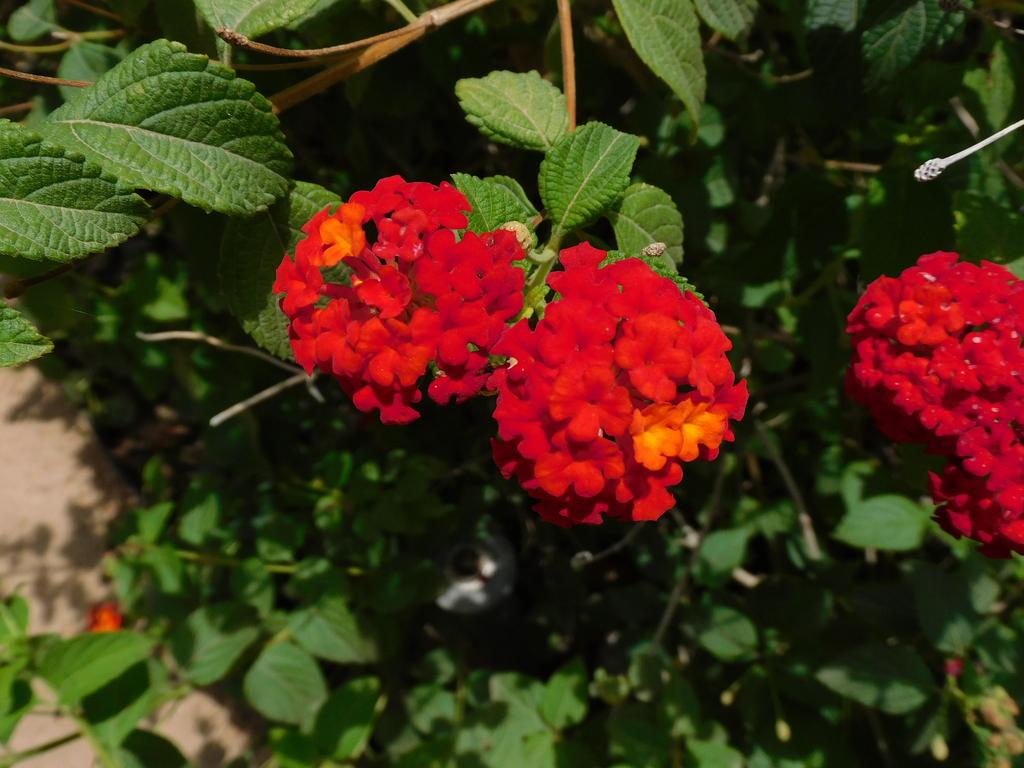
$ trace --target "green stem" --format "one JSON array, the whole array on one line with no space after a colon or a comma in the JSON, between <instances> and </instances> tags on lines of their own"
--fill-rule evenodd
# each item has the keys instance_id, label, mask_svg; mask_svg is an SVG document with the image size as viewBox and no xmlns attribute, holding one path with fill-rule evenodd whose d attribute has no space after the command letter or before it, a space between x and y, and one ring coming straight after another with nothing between
<instances>
[{"instance_id":1,"label":"green stem","mask_svg":"<svg viewBox=\"0 0 1024 768\"><path fill-rule=\"evenodd\" d=\"M174 553L181 559L203 565L230 567L243 567L246 561L232 557L192 551L177 548ZM296 564L286 564L266 563L261 561L262 566L268 573L295 574L300 566ZM356 566L345 566L345 573L352 576L360 576L366 572L361 568Z\"/></svg>"},{"instance_id":2,"label":"green stem","mask_svg":"<svg viewBox=\"0 0 1024 768\"><path fill-rule=\"evenodd\" d=\"M174 553L182 559L201 564L230 567L240 567L244 565L244 561L230 557L177 549ZM264 568L271 573L294 574L298 569L298 565L292 564L283 564L263 563Z\"/></svg>"},{"instance_id":3,"label":"green stem","mask_svg":"<svg viewBox=\"0 0 1024 768\"><path fill-rule=\"evenodd\" d=\"M402 16L407 23L413 23L417 21L418 17L402 0L385 0L386 3L394 10Z\"/></svg>"},{"instance_id":4,"label":"green stem","mask_svg":"<svg viewBox=\"0 0 1024 768\"><path fill-rule=\"evenodd\" d=\"M34 747L0 757L0 768L9 768L27 759L60 747L81 737L80 733L75 732Z\"/></svg>"}]
</instances>

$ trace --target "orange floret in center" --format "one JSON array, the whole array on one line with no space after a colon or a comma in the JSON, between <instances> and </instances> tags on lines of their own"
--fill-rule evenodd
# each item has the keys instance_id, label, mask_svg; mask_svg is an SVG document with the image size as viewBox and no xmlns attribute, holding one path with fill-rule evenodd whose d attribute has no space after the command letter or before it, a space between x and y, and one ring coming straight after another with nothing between
<instances>
[{"instance_id":1,"label":"orange floret in center","mask_svg":"<svg viewBox=\"0 0 1024 768\"><path fill-rule=\"evenodd\" d=\"M317 266L333 267L344 259L360 253L366 245L366 239L362 224L365 212L365 207L357 203L345 203L340 206L337 211L320 225L319 235L325 247L321 255L322 264Z\"/></svg>"},{"instance_id":2,"label":"orange floret in center","mask_svg":"<svg viewBox=\"0 0 1024 768\"><path fill-rule=\"evenodd\" d=\"M685 400L677 404L655 403L642 410L634 412L630 430L633 437L634 454L638 462L648 469L654 471L660 470L670 458L677 457L685 462L692 461L698 458L701 445L712 451L718 450L726 432L727 416L722 408L709 408L709 403L695 403L690 400Z\"/></svg>"}]
</instances>

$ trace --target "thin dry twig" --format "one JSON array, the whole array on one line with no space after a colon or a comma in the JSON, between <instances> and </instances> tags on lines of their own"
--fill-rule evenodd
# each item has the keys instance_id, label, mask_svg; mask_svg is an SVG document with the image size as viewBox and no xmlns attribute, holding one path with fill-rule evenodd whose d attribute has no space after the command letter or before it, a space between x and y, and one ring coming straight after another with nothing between
<instances>
[{"instance_id":1,"label":"thin dry twig","mask_svg":"<svg viewBox=\"0 0 1024 768\"><path fill-rule=\"evenodd\" d=\"M201 342L214 347L247 355L264 361L290 373L301 371L298 367L285 362L269 354L257 349L228 343L218 338L201 332L189 331L167 331L154 333L137 332L136 337L143 341L150 342L160 342L178 340Z\"/></svg>"},{"instance_id":2,"label":"thin dry twig","mask_svg":"<svg viewBox=\"0 0 1024 768\"><path fill-rule=\"evenodd\" d=\"M290 51L286 49L267 49L258 44L253 49L276 55L307 58L311 55L319 56L326 53L342 54L334 64L274 95L271 99L275 112L279 113L294 106L367 68L416 41L432 30L495 2L497 0L455 0L455 1L422 14L417 21L402 28L361 40L326 49L309 49L302 51ZM229 42L242 42L242 36L231 30L217 30L221 37Z\"/></svg>"},{"instance_id":3,"label":"thin dry twig","mask_svg":"<svg viewBox=\"0 0 1024 768\"><path fill-rule=\"evenodd\" d=\"M711 531L720 512L726 469L725 463L721 461L709 502L709 512L702 528L695 536L675 509L673 513L678 516L677 520L687 537L686 545L692 551L680 577L672 591L652 639L646 651L647 655L653 655L659 651L672 620L687 590L695 568L700 549L704 540Z\"/></svg>"},{"instance_id":4,"label":"thin dry twig","mask_svg":"<svg viewBox=\"0 0 1024 768\"><path fill-rule=\"evenodd\" d=\"M833 159L824 160L824 168L831 170L841 170L862 173L872 174L877 173L881 170L882 166L878 164L853 161L849 161Z\"/></svg>"},{"instance_id":5,"label":"thin dry twig","mask_svg":"<svg viewBox=\"0 0 1024 768\"><path fill-rule=\"evenodd\" d=\"M587 550L580 551L572 556L570 563L574 569L580 569L601 561L629 546L644 528L644 524L634 523L626 534L616 542L605 549L595 554Z\"/></svg>"},{"instance_id":6,"label":"thin dry twig","mask_svg":"<svg viewBox=\"0 0 1024 768\"><path fill-rule=\"evenodd\" d=\"M212 417L209 422L210 427L215 427L240 414L258 404L272 398L281 392L292 387L308 382L309 378L304 372L300 372L230 407Z\"/></svg>"},{"instance_id":7,"label":"thin dry twig","mask_svg":"<svg viewBox=\"0 0 1024 768\"><path fill-rule=\"evenodd\" d=\"M77 7L92 13L110 19L119 23L123 23L123 18L115 12L95 6L81 0L59 0L63 4Z\"/></svg>"},{"instance_id":8,"label":"thin dry twig","mask_svg":"<svg viewBox=\"0 0 1024 768\"><path fill-rule=\"evenodd\" d=\"M4 297L8 299L13 299L22 296L26 290L33 286L50 280L60 276L74 269L78 263L67 263L41 274L30 277L19 279L13 279L4 286Z\"/></svg>"},{"instance_id":9,"label":"thin dry twig","mask_svg":"<svg viewBox=\"0 0 1024 768\"><path fill-rule=\"evenodd\" d=\"M563 87L566 100L569 119L569 130L574 130L576 126L576 89L574 43L573 37L571 11L569 0L557 0L558 15L560 31L560 41L562 61Z\"/></svg>"},{"instance_id":10,"label":"thin dry twig","mask_svg":"<svg viewBox=\"0 0 1024 768\"><path fill-rule=\"evenodd\" d=\"M77 87L86 87L94 84L90 81L81 81L47 76L24 72L4 67L0 67L0 76L30 82L51 85Z\"/></svg>"},{"instance_id":11,"label":"thin dry twig","mask_svg":"<svg viewBox=\"0 0 1024 768\"><path fill-rule=\"evenodd\" d=\"M815 561L822 559L822 552L813 525L813 521L800 488L782 454L775 443L771 438L763 422L755 414L764 408L762 403L755 409L754 426L772 462L775 466L787 489L798 514L798 518L808 558Z\"/></svg>"},{"instance_id":12,"label":"thin dry twig","mask_svg":"<svg viewBox=\"0 0 1024 768\"><path fill-rule=\"evenodd\" d=\"M5 116L31 110L34 105L34 101L26 101L2 107L0 107L0 116Z\"/></svg>"}]
</instances>

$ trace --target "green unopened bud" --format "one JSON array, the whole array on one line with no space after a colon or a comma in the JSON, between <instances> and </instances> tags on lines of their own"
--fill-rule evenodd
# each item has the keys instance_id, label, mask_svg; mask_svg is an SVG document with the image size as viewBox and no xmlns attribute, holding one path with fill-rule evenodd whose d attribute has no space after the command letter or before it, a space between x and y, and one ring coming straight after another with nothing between
<instances>
[{"instance_id":1,"label":"green unopened bud","mask_svg":"<svg viewBox=\"0 0 1024 768\"><path fill-rule=\"evenodd\" d=\"M949 748L946 741L942 735L938 734L932 738L930 745L930 749L932 756L937 762L942 762L949 758Z\"/></svg>"},{"instance_id":2,"label":"green unopened bud","mask_svg":"<svg viewBox=\"0 0 1024 768\"><path fill-rule=\"evenodd\" d=\"M777 739L782 743L786 743L790 740L792 735L790 726L784 719L777 719L775 723L775 730Z\"/></svg>"},{"instance_id":3,"label":"green unopened bud","mask_svg":"<svg viewBox=\"0 0 1024 768\"><path fill-rule=\"evenodd\" d=\"M720 703L725 707L729 707L735 702L735 694L734 689L730 688L722 691L720 695Z\"/></svg>"}]
</instances>

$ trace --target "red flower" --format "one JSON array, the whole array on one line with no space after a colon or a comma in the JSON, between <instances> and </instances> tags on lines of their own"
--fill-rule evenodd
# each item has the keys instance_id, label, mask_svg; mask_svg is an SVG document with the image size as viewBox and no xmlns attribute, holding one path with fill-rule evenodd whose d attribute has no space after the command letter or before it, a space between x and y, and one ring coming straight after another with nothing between
<instances>
[{"instance_id":1,"label":"red flower","mask_svg":"<svg viewBox=\"0 0 1024 768\"><path fill-rule=\"evenodd\" d=\"M499 231L479 235L467 232L458 242L453 230L467 227L468 200L450 184L409 183L396 176L381 180L372 191L357 192L334 212L322 210L302 228L307 236L295 249L295 258L284 255L273 291L284 294L280 306L290 320L289 334L296 359L310 374L316 368L335 377L360 411L378 410L384 423L406 423L419 417L413 405L421 401L420 382L433 365L437 375L427 390L431 398L440 403L465 400L481 391L491 371L490 352L508 323L522 308L524 275L512 262L524 256L513 232ZM346 283L325 282L321 268L342 264L350 274ZM368 243L364 226L372 221L377 237Z\"/></svg>"},{"instance_id":2,"label":"red flower","mask_svg":"<svg viewBox=\"0 0 1024 768\"><path fill-rule=\"evenodd\" d=\"M1018 436L1024 423L1024 359L1019 336L1024 325L1024 284L1002 267L984 262L980 266L958 261L956 253L937 253L924 256L897 278L881 277L870 285L849 317L847 329L854 339L854 358L846 378L849 395L867 407L883 432L896 441L923 443L931 452L949 458L949 464L941 475L931 475L937 522L949 533L978 540L985 555L1004 557L1013 551L1024 553L1024 446Z\"/></svg>"},{"instance_id":3,"label":"red flower","mask_svg":"<svg viewBox=\"0 0 1024 768\"><path fill-rule=\"evenodd\" d=\"M601 523L604 515L629 520L655 520L675 503L669 488L683 480L682 462L715 458L722 441L733 439L727 422L742 417L746 402L746 383L736 383L725 353L731 346L712 314L692 293L682 293L671 280L659 276L637 258L600 266L607 254L584 244L561 253L563 271L552 274L547 283L560 294L533 329L523 320L502 336L492 351L508 358L508 368L496 370L489 383L499 391L494 416L498 423L498 438L493 443L494 458L505 477L515 477L536 501L534 509L545 519L560 525Z\"/></svg>"},{"instance_id":4,"label":"red flower","mask_svg":"<svg viewBox=\"0 0 1024 768\"><path fill-rule=\"evenodd\" d=\"M123 617L117 603L112 601L96 604L90 608L88 621L87 630L94 633L113 632L121 629L123 625Z\"/></svg>"}]
</instances>

